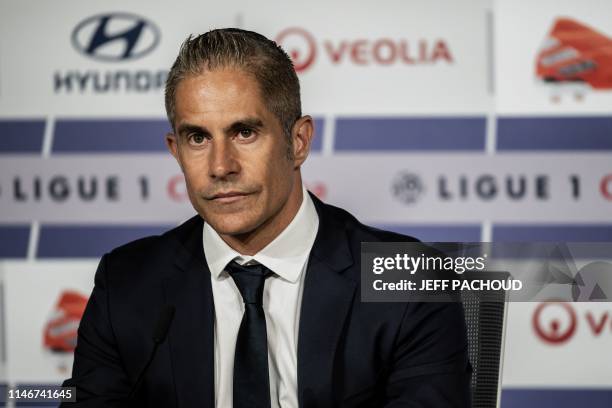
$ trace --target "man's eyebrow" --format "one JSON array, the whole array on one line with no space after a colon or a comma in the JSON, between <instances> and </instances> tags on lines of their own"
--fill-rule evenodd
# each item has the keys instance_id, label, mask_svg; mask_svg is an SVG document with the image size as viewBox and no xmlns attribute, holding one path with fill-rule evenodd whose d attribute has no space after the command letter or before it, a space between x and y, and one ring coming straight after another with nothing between
<instances>
[{"instance_id":1,"label":"man's eyebrow","mask_svg":"<svg viewBox=\"0 0 612 408\"><path fill-rule=\"evenodd\" d=\"M255 118L246 118L235 121L224 129L224 133L227 134L235 133L245 128L255 129L256 130L265 127L261 119ZM210 135L210 132L204 127L187 123L183 123L177 127L177 134L180 136L185 135L191 133L198 133L206 135Z\"/></svg>"},{"instance_id":2,"label":"man's eyebrow","mask_svg":"<svg viewBox=\"0 0 612 408\"><path fill-rule=\"evenodd\" d=\"M234 133L241 130L245 128L253 129L257 130L265 126L260 119L256 118L245 118L236 121L229 126L224 129L224 133L228 134L229 133Z\"/></svg>"},{"instance_id":3,"label":"man's eyebrow","mask_svg":"<svg viewBox=\"0 0 612 408\"><path fill-rule=\"evenodd\" d=\"M185 135L191 133L209 134L209 133L207 129L200 126L195 125L187 123L178 126L177 131L178 136Z\"/></svg>"}]
</instances>

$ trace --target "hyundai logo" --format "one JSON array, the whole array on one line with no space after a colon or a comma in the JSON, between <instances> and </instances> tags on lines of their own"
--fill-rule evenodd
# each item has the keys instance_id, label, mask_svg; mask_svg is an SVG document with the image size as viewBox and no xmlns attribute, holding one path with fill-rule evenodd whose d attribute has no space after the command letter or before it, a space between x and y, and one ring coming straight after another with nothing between
<instances>
[{"instance_id":1,"label":"hyundai logo","mask_svg":"<svg viewBox=\"0 0 612 408\"><path fill-rule=\"evenodd\" d=\"M149 53L158 45L160 38L160 31L155 24L140 16L128 13L95 14L79 23L72 32L72 45L81 53L96 60L112 62L136 59L144 56Z\"/></svg>"}]
</instances>

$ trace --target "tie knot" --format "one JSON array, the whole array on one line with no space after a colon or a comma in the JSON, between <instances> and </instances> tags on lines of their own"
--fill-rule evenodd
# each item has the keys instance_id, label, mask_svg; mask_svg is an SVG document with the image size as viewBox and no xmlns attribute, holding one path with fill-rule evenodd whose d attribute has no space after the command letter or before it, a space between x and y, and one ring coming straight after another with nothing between
<instances>
[{"instance_id":1,"label":"tie knot","mask_svg":"<svg viewBox=\"0 0 612 408\"><path fill-rule=\"evenodd\" d=\"M263 291L266 278L272 274L270 270L261 264L245 265L241 265L234 261L232 261L225 268L233 279L241 294L245 304L257 304L261 305L263 300Z\"/></svg>"}]
</instances>

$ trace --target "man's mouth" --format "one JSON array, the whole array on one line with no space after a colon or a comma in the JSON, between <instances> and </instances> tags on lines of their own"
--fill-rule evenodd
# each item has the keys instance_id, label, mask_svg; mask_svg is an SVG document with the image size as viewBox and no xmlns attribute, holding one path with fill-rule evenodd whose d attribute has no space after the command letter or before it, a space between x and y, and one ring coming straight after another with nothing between
<instances>
[{"instance_id":1,"label":"man's mouth","mask_svg":"<svg viewBox=\"0 0 612 408\"><path fill-rule=\"evenodd\" d=\"M232 203L240 200L250 195L250 193L243 192L237 191L230 191L226 192L221 192L213 195L208 199L214 202L226 204Z\"/></svg>"}]
</instances>

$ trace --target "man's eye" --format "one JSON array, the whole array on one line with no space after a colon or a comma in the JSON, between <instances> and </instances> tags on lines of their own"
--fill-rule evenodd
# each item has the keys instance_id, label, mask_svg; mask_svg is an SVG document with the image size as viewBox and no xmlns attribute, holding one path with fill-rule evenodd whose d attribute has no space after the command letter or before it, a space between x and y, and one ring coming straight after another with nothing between
<instances>
[{"instance_id":1,"label":"man's eye","mask_svg":"<svg viewBox=\"0 0 612 408\"><path fill-rule=\"evenodd\" d=\"M239 136L244 139L251 138L249 137L253 136L253 131L250 129L243 129L239 131Z\"/></svg>"},{"instance_id":2,"label":"man's eye","mask_svg":"<svg viewBox=\"0 0 612 408\"><path fill-rule=\"evenodd\" d=\"M190 143L193 144L202 144L205 140L205 139L204 135L200 134L193 134L189 136Z\"/></svg>"}]
</instances>

